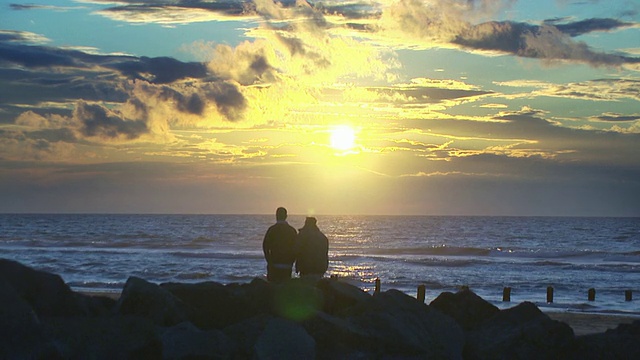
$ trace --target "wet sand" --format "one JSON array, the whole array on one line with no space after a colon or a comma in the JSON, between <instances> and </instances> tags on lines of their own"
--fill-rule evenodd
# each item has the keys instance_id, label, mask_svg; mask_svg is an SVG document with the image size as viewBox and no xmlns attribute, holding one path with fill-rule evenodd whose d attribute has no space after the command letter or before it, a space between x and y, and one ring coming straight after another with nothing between
<instances>
[{"instance_id":1,"label":"wet sand","mask_svg":"<svg viewBox=\"0 0 640 360\"><path fill-rule=\"evenodd\" d=\"M631 323L636 320L640 320L640 315L612 314L586 313L572 312L545 312L551 318L566 323L573 329L576 336L598 333L602 333L609 329L613 329L624 323Z\"/></svg>"}]
</instances>

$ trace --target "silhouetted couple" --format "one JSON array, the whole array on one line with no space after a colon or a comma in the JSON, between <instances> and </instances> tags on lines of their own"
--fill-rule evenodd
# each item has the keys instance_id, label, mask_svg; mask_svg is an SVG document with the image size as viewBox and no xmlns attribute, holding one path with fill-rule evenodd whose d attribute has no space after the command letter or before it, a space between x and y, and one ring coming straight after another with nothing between
<instances>
[{"instance_id":1,"label":"silhouetted couple","mask_svg":"<svg viewBox=\"0 0 640 360\"><path fill-rule=\"evenodd\" d=\"M276 224L272 225L266 232L263 243L263 249L267 265L267 277L269 281L277 282L286 280L291 278L292 268L295 262L295 270L302 277L321 279L328 267L328 239L317 226L315 217L307 217L304 225L298 233L287 221L287 210L281 207L276 210Z\"/></svg>"}]
</instances>

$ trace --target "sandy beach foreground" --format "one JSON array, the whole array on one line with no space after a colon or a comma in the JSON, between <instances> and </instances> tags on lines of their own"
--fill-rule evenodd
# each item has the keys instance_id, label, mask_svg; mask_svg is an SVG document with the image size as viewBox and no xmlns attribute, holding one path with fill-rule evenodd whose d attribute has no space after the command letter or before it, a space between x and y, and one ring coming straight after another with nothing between
<instances>
[{"instance_id":1,"label":"sandy beach foreground","mask_svg":"<svg viewBox=\"0 0 640 360\"><path fill-rule=\"evenodd\" d=\"M636 315L616 314L581 313L574 312L545 312L551 318L566 323L573 329L576 336L592 334L605 332L606 330L618 327L618 325L631 323L636 320L640 320L640 316Z\"/></svg>"}]
</instances>

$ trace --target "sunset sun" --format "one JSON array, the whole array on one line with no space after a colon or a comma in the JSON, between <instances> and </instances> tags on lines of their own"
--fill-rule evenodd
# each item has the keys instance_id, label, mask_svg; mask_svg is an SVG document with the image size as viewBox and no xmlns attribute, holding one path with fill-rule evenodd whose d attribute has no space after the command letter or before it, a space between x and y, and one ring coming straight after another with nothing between
<instances>
[{"instance_id":1,"label":"sunset sun","mask_svg":"<svg viewBox=\"0 0 640 360\"><path fill-rule=\"evenodd\" d=\"M350 127L345 125L334 127L334 128L330 130L330 146L337 150L347 150L351 149L355 147L355 133L354 129Z\"/></svg>"}]
</instances>

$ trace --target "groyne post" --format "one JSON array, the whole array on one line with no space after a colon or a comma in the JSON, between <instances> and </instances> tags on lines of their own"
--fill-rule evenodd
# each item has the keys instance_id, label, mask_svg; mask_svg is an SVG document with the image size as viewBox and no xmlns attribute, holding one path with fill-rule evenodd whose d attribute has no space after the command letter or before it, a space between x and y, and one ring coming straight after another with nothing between
<instances>
[{"instance_id":1,"label":"groyne post","mask_svg":"<svg viewBox=\"0 0 640 360\"><path fill-rule=\"evenodd\" d=\"M417 289L417 300L422 303L424 303L425 299L426 291L426 286L424 285L419 285Z\"/></svg>"},{"instance_id":2,"label":"groyne post","mask_svg":"<svg viewBox=\"0 0 640 360\"><path fill-rule=\"evenodd\" d=\"M553 303L553 296L554 290L552 286L548 286L547 289L547 293L546 297L547 303Z\"/></svg>"},{"instance_id":3,"label":"groyne post","mask_svg":"<svg viewBox=\"0 0 640 360\"><path fill-rule=\"evenodd\" d=\"M511 287L504 287L503 292L503 302L510 302L511 300Z\"/></svg>"},{"instance_id":4,"label":"groyne post","mask_svg":"<svg viewBox=\"0 0 640 360\"><path fill-rule=\"evenodd\" d=\"M380 289L381 285L380 280L379 278L376 278L375 282L375 286L374 295L380 293Z\"/></svg>"},{"instance_id":5,"label":"groyne post","mask_svg":"<svg viewBox=\"0 0 640 360\"><path fill-rule=\"evenodd\" d=\"M588 291L588 301L595 301L596 291L594 288L590 288Z\"/></svg>"},{"instance_id":6,"label":"groyne post","mask_svg":"<svg viewBox=\"0 0 640 360\"><path fill-rule=\"evenodd\" d=\"M626 290L625 293L625 301L632 301L632 290Z\"/></svg>"}]
</instances>

